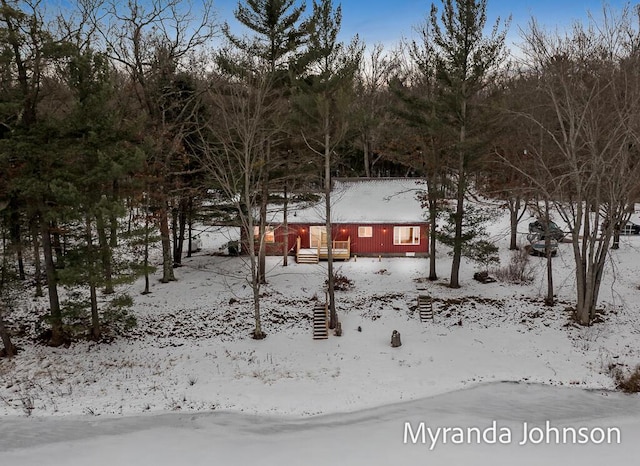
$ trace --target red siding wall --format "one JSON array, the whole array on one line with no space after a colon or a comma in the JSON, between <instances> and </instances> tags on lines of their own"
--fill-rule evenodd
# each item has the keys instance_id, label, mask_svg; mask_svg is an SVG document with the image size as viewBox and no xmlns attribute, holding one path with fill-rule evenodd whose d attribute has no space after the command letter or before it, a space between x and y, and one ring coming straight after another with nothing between
<instances>
[{"instance_id":1,"label":"red siding wall","mask_svg":"<svg viewBox=\"0 0 640 466\"><path fill-rule=\"evenodd\" d=\"M351 238L351 253L363 256L393 255L404 256L408 253L414 253L419 256L428 255L428 223L424 222L402 224L398 223L392 224L333 224L332 235L334 240L341 241ZM394 245L394 226L420 226L420 245ZM301 236L301 245L304 249L309 247L309 230L310 224L289 224L289 250L295 251L297 237ZM358 238L358 226L372 226L372 238ZM275 242L281 244L284 239L284 230L281 226L275 229Z\"/></svg>"}]
</instances>

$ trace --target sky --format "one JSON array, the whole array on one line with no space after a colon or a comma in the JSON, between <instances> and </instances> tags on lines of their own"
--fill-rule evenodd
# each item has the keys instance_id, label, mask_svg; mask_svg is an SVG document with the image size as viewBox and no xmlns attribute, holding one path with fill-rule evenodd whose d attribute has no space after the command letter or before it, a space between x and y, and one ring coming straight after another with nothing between
<instances>
[{"instance_id":1,"label":"sky","mask_svg":"<svg viewBox=\"0 0 640 466\"><path fill-rule=\"evenodd\" d=\"M357 33L366 44L382 43L386 47L393 47L401 38L411 37L414 27L424 21L429 11L432 0L342 0L343 18L343 30L342 39L347 41ZM509 46L519 41L519 28L525 28L530 18L534 16L542 24L551 29L556 27L563 28L575 21L586 19L588 10L596 14L602 10L602 0L488 0L487 14L488 22L493 23L497 17L505 19L511 16L512 20L508 36ZM222 19L231 18L238 0L213 0ZM627 3L625 0L609 0L608 4L617 9ZM441 5L440 0L435 0L435 5ZM307 0L308 6L312 0Z\"/></svg>"}]
</instances>

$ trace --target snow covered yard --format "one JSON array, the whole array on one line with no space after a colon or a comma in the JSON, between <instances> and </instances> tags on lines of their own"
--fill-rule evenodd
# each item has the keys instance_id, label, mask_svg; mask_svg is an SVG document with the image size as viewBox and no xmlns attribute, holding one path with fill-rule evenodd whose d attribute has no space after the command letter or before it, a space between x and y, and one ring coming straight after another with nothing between
<instances>
[{"instance_id":1,"label":"snow covered yard","mask_svg":"<svg viewBox=\"0 0 640 466\"><path fill-rule=\"evenodd\" d=\"M639 434L638 397L607 393L615 386L607 371L610 364L632 367L640 362L640 290L640 237L624 237L620 251L612 251L612 264L601 294L602 322L584 329L572 324L569 316L574 284L569 246L563 243L553 265L559 303L550 309L541 302L545 290L544 259L530 258L536 279L531 285L481 284L473 280L474 265L463 264L461 289L446 288L446 278L435 283L427 281L428 260L413 258L360 258L337 264L338 272L354 281L353 290L336 293L344 335L314 342L311 331L312 302L324 299L325 265L291 264L285 268L276 257L269 258L268 285L263 288L263 319L267 340L255 341L248 337L253 326L250 287L245 283L243 259L216 254L225 239L218 234L202 234L204 248L176 270L179 281L163 285L154 280L151 295L139 296L140 282L130 286L138 325L128 338L116 339L112 344L75 343L69 348L51 348L18 341L23 350L13 361L0 360L0 426L19 432L0 443L0 451L12 448L10 464L28 464L35 454L62 455L65 447L54 444L20 450L20 433L35 437L52 415L69 421L73 433L89 422L101 436L108 425L132 425L121 436L77 441L78 461L96 445L104 454L104 464L120 463L120 451L158 443L183 442L190 450L157 450L156 455L129 464L161 464L182 455L194 464L213 464L211 438L216 437L215 456L231 458L231 444L244 451L228 464L244 464L238 458L265 450L266 464L283 464L281 445L303 442L319 455L300 464L320 464L329 460L316 442L337 443L336 449L348 459L355 451L364 454L342 464L388 464L393 451L415 461L427 460L428 447L402 444L403 422L419 419L422 411L396 410L406 402L430 404L426 412L435 425L488 425L489 419L506 419L517 431L523 422L554 418L562 404L557 400L588 396L582 389L596 389L599 397L620 400L625 409L596 408L597 402L576 406L573 414L597 426L601 419L624 426L626 439ZM500 396L478 415L474 393L494 393L497 387L514 386L526 391L534 383L532 407L519 409L514 401L506 418ZM440 464L453 464L476 454L475 448L447 446L439 449ZM432 295L435 314L434 322L421 322L416 308L418 294ZM509 260L504 227L495 227L491 233L501 248L503 265ZM505 464L522 453L515 445L505 447L491 464ZM438 410L439 401L453 392L463 394L444 406L457 406L454 414ZM570 458L570 450L557 448L535 450L553 458ZM450 259L439 251L439 274L447 277ZM390 348L391 331L400 331L403 346ZM621 450L609 445L606 454L631 455L633 445ZM171 419L159 422L159 431L148 431L154 419ZM299 459L307 447L299 446L292 454ZM183 413L181 417L157 417L166 412ZM278 447L261 449L271 438ZM536 384L556 386L551 393ZM183 417L199 411L204 417ZM340 431L347 440L338 442Z\"/></svg>"},{"instance_id":2,"label":"snow covered yard","mask_svg":"<svg viewBox=\"0 0 640 466\"><path fill-rule=\"evenodd\" d=\"M531 285L481 284L472 280L473 266L468 263L463 270L464 287L455 291L445 286L446 280L434 283L426 281L427 260L412 258L358 258L337 265L338 272L354 281L354 289L337 293L344 336L318 342L311 339L311 312L314 299L323 300L324 264L280 266L280 258L269 257L269 284L263 288L263 317L267 340L251 341L252 313L249 287L245 285L243 258L214 255L221 237L203 234L204 249L177 270L179 281L165 285L154 283L150 296L135 295L140 284L132 285L138 326L129 338L118 339L111 344L75 343L70 349L28 345L15 361L0 361L0 410L4 415L123 414L170 410L234 410L257 414L306 415L350 411L424 397L484 382L499 381L523 381L559 385L614 388L606 369L611 362L632 365L640 362L637 270L639 238L627 237L621 249L613 254L615 269L603 290L604 322L585 329L571 325L569 308L573 285L568 244L554 260L559 304L547 309L539 296L544 292L544 259L530 258L537 280ZM434 297L435 321L420 322L416 308L418 293ZM391 331L400 331L403 347L390 348ZM446 277L448 257L442 253L439 272Z\"/></svg>"}]
</instances>

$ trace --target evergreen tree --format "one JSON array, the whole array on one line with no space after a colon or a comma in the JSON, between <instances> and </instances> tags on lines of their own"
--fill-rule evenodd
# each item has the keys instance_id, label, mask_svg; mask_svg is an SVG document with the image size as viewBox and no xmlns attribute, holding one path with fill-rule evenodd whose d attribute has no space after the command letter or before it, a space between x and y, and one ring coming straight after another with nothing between
<instances>
[{"instance_id":1,"label":"evergreen tree","mask_svg":"<svg viewBox=\"0 0 640 466\"><path fill-rule=\"evenodd\" d=\"M424 27L425 33L431 40L425 44L434 62L435 76L439 84L438 104L441 118L457 136L452 140L454 160L453 167L457 175L455 226L450 287L455 288L459 287L459 274L463 245L464 200L468 187L468 176L474 162L479 156L482 117L478 114L477 105L481 90L494 78L506 55L505 44L506 28L501 29L500 19L497 19L488 36L485 34L487 0L443 0L441 14L436 6L432 4L429 21Z\"/></svg>"},{"instance_id":2,"label":"evergreen tree","mask_svg":"<svg viewBox=\"0 0 640 466\"><path fill-rule=\"evenodd\" d=\"M239 3L235 13L236 19L251 32L250 36L236 37L226 23L223 30L233 49L219 53L218 62L222 71L227 75L252 79L251 74L264 75L269 85L269 95L264 96L271 100L284 99L289 92L291 77L296 75L302 47L307 38L307 22L302 19L306 6L304 2L297 4L295 0L248 0ZM276 131L268 130L273 136L265 140L260 168L263 172L260 176L261 184L255 188L260 189L259 206L260 215L258 233L259 274L261 283L266 283L266 251L264 240L267 224L267 207L270 193L273 183L273 170L285 164L278 155L286 157L288 152L277 148L286 138L282 127L287 114L286 105L279 105L275 107L283 110L268 116L262 123L265 127L280 128ZM253 60L236 60L238 50L241 55L254 57ZM248 237L252 237L254 232L247 232Z\"/></svg>"},{"instance_id":3,"label":"evergreen tree","mask_svg":"<svg viewBox=\"0 0 640 466\"><path fill-rule=\"evenodd\" d=\"M324 169L323 181L325 201L325 220L328 264L327 269L327 277L330 317L330 328L335 328L338 322L335 302L332 245L331 194L331 172L333 157L336 148L345 138L351 120L350 110L355 98L354 90L356 77L363 54L363 48L357 37L347 46L338 41L342 15L341 6L334 7L331 0L314 1L312 18L309 24L310 31L308 51L302 61L306 70L303 78L299 82L300 92L297 99L298 119L308 147L315 154L322 157Z\"/></svg>"},{"instance_id":4,"label":"evergreen tree","mask_svg":"<svg viewBox=\"0 0 640 466\"><path fill-rule=\"evenodd\" d=\"M5 133L0 142L0 153L11 168L12 176L7 186L11 206L20 208L25 214L34 231L41 235L49 301L51 328L50 345L59 346L64 342L61 310L58 296L56 264L54 257L55 247L53 237L59 233L54 227L67 207L57 201L58 187L64 183L66 162L58 151L57 140L58 129L53 117L59 109L56 105L47 106L47 112L39 112L39 106L45 97L52 98L55 84L45 80L44 76L57 63L61 62L68 54L68 42L59 38L55 38L45 26L39 4L29 6L29 12L21 9L19 3L0 0L0 41L3 76L8 78L3 87L3 92L11 98L3 106Z\"/></svg>"},{"instance_id":5,"label":"evergreen tree","mask_svg":"<svg viewBox=\"0 0 640 466\"><path fill-rule=\"evenodd\" d=\"M449 143L448 128L438 111L439 84L436 78L433 56L430 52L431 39L428 28L421 28L419 39L406 44L407 60L398 64L390 86L396 99L392 109L398 120L391 130L386 132L386 151L392 157L425 179L426 191L419 194L422 204L428 208L430 222L429 235L429 280L438 280L436 255L437 243L437 220L443 205L448 160L447 151Z\"/></svg>"},{"instance_id":6,"label":"evergreen tree","mask_svg":"<svg viewBox=\"0 0 640 466\"><path fill-rule=\"evenodd\" d=\"M110 243L106 241L105 222L109 217L122 218L124 211L122 200L105 195L111 190L113 180L122 180L141 168L141 158L128 142L131 138L130 127L126 127L119 107L114 105L117 91L107 56L86 47L79 48L75 47L69 56L66 67L61 72L61 76L71 96L66 117L60 124L59 140L66 160L71 162L67 169L67 182L60 186L58 194L63 203L75 207L66 214L69 245L65 270L60 271L61 282L68 286L88 286L91 317L91 338L99 340L102 332L97 293L98 287L104 287L107 292L113 293L115 284L128 280L131 274L121 268L120 260L114 263Z\"/></svg>"},{"instance_id":7,"label":"evergreen tree","mask_svg":"<svg viewBox=\"0 0 640 466\"><path fill-rule=\"evenodd\" d=\"M16 349L12 343L10 333L5 322L6 317L18 292L20 292L22 287L8 260L8 253L4 248L5 243L3 240L3 249L0 255L0 339L4 348L4 356L10 358L15 355ZM0 191L0 212L1 214L9 202L2 202L2 191ZM5 222L0 222L0 230L4 239L7 224ZM0 350L0 357L2 353Z\"/></svg>"}]
</instances>

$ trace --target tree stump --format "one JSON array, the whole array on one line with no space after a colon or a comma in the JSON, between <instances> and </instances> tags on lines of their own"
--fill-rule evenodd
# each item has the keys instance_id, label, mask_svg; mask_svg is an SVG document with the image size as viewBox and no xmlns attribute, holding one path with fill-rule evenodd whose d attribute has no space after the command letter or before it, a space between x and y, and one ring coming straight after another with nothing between
<instances>
[{"instance_id":1,"label":"tree stump","mask_svg":"<svg viewBox=\"0 0 640 466\"><path fill-rule=\"evenodd\" d=\"M391 346L395 348L396 347L398 347L402 345L401 341L400 334L397 330L393 330L391 338Z\"/></svg>"}]
</instances>

